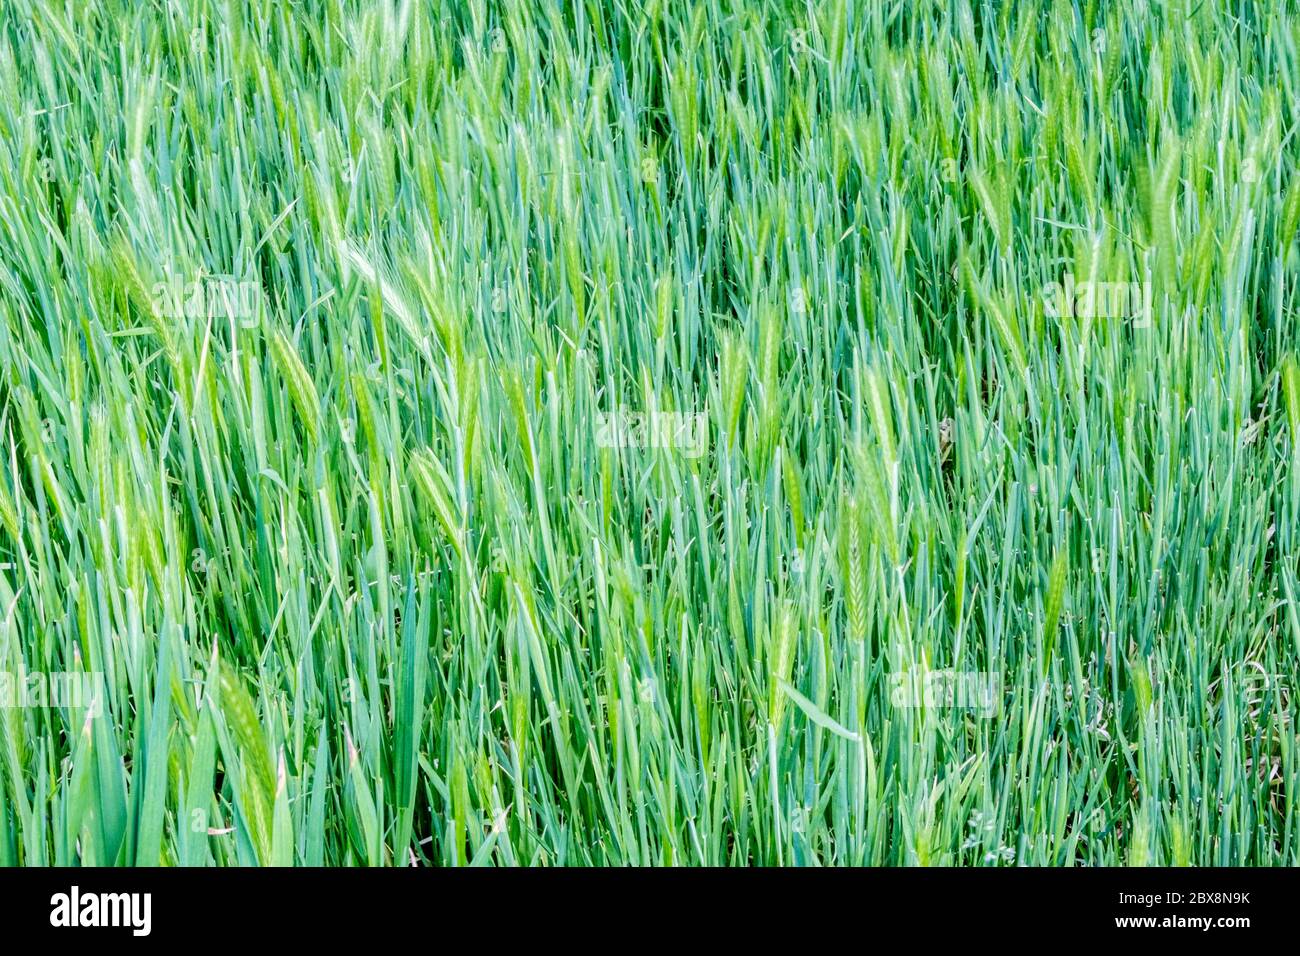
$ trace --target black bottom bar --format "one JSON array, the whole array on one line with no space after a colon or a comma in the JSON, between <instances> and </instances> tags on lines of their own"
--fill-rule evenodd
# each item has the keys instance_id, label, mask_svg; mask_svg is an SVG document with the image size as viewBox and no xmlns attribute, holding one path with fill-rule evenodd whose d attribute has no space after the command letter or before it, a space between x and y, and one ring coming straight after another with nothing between
<instances>
[{"instance_id":1,"label":"black bottom bar","mask_svg":"<svg viewBox=\"0 0 1300 956\"><path fill-rule=\"evenodd\" d=\"M1181 945L1194 935L1216 945L1290 935L1295 925L1300 871L1236 869L1094 870L528 870L42 870L0 870L0 918L8 932L134 943L222 945L245 940L251 945L371 945L396 938L450 945L470 932L498 944L515 935L525 942L561 944L604 940L606 944L726 944L806 934L809 947L827 946L838 933L854 938L984 943L1022 939L1079 942L1100 938L1168 940Z\"/></svg>"}]
</instances>

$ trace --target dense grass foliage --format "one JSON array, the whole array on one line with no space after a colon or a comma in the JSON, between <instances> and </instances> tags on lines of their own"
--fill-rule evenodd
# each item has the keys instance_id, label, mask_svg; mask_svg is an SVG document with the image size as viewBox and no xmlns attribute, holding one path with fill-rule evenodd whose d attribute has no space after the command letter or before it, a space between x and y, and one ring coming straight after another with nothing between
<instances>
[{"instance_id":1,"label":"dense grass foliage","mask_svg":"<svg viewBox=\"0 0 1300 956\"><path fill-rule=\"evenodd\" d=\"M1291 2L913 2L296 0L7 0L0 9L0 632L0 864L1293 864L1300 862L1294 681L1300 668L1300 367L1297 363L1300 21ZM93 674L98 697L55 700L56 679ZM636 414L691 431L611 430L607 416ZM1056 294L1083 283L1115 283L1108 306Z\"/></svg>"}]
</instances>

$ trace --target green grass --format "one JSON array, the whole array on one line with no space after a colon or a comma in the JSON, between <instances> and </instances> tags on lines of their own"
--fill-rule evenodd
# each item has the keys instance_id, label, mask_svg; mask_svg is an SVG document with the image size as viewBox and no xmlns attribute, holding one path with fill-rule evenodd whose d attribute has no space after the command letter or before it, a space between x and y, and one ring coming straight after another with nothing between
<instances>
[{"instance_id":1,"label":"green grass","mask_svg":"<svg viewBox=\"0 0 1300 956\"><path fill-rule=\"evenodd\" d=\"M0 864L1295 865L1300 862L1295 678L1300 671L1300 329L1299 18L1293 2L646 2L298 0L5 0L0 18L0 667L14 690L62 673L101 674L99 708L14 694L0 713ZM1047 288L1070 277L1149 293L1150 316L1053 308ZM618 411L700 428L698 450L678 433L641 431L619 448L602 427Z\"/></svg>"}]
</instances>

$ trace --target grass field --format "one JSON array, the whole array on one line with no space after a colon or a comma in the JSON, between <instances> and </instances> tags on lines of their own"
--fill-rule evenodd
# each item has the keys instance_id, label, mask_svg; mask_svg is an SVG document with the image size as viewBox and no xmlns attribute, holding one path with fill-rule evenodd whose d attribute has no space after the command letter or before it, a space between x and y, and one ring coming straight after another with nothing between
<instances>
[{"instance_id":1,"label":"grass field","mask_svg":"<svg viewBox=\"0 0 1300 956\"><path fill-rule=\"evenodd\" d=\"M0 865L1296 865L1300 859L1295 681L1300 669L1300 244L1300 17L1295 4L1196 2L561 0L4 0L0 29Z\"/></svg>"}]
</instances>

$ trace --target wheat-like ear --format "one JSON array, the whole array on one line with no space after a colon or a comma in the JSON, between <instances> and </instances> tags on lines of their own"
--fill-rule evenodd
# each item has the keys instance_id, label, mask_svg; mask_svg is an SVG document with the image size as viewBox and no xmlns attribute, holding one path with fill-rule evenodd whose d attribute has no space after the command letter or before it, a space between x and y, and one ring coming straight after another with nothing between
<instances>
[{"instance_id":1,"label":"wheat-like ear","mask_svg":"<svg viewBox=\"0 0 1300 956\"><path fill-rule=\"evenodd\" d=\"M287 386L292 402L306 431L314 440L317 436L320 428L320 402L313 380L292 341L283 331L275 330L269 341L270 352L275 365Z\"/></svg>"}]
</instances>

